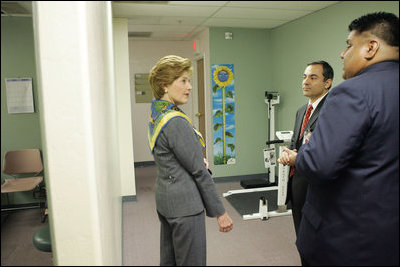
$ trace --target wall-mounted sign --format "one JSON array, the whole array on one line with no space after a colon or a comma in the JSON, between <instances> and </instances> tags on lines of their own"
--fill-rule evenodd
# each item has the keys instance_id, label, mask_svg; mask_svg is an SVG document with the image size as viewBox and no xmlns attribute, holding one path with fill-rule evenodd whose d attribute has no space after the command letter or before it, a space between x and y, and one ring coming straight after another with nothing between
<instances>
[{"instance_id":1,"label":"wall-mounted sign","mask_svg":"<svg viewBox=\"0 0 400 267\"><path fill-rule=\"evenodd\" d=\"M136 103L151 103L152 99L152 92L148 79L149 74L147 73L137 73L139 74L135 74L135 95Z\"/></svg>"}]
</instances>

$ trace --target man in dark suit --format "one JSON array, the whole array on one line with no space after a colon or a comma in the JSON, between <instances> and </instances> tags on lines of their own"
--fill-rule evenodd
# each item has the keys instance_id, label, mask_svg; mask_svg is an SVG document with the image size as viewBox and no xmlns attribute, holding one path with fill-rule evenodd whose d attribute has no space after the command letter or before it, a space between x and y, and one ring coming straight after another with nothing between
<instances>
[{"instance_id":1,"label":"man in dark suit","mask_svg":"<svg viewBox=\"0 0 400 267\"><path fill-rule=\"evenodd\" d=\"M306 143L315 127L318 119L319 112L325 100L327 94L332 84L334 73L332 68L326 61L316 61L308 64L304 72L302 84L303 95L309 99L307 104L303 106L297 111L294 129L294 133L291 140L290 149L298 150L302 144ZM292 213L296 235L297 235L301 219L301 210L304 204L307 191L308 183L306 178L296 172L294 167L292 167L290 172L288 186L287 202L290 201L292 205Z\"/></svg>"},{"instance_id":2,"label":"man in dark suit","mask_svg":"<svg viewBox=\"0 0 400 267\"><path fill-rule=\"evenodd\" d=\"M296 244L303 259L310 265L345 265L349 266L360 265L399 265L399 61L399 20L395 14L380 12L365 15L353 21L349 26L348 45L341 55L344 62L344 70L343 77L345 81L331 90L320 113L317 125L307 145L300 146L298 154L292 150L285 150L285 157L279 160L281 164L295 165L296 171L308 178L309 186Z\"/></svg>"}]
</instances>

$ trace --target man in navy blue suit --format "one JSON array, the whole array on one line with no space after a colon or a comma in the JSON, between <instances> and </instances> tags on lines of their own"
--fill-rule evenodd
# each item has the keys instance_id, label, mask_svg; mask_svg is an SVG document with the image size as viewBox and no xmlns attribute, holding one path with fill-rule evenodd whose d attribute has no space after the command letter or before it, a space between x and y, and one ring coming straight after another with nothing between
<instances>
[{"instance_id":1,"label":"man in navy blue suit","mask_svg":"<svg viewBox=\"0 0 400 267\"><path fill-rule=\"evenodd\" d=\"M399 21L397 16L391 13L379 12L362 16L350 23L346 49L341 54L344 66L343 77L345 81L331 90L320 112L318 122L307 144L300 147L298 153L286 148L285 155L278 160L281 164L295 166L296 171L307 177L309 185L296 245L302 257L308 265L394 265L399 266L399 61Z\"/></svg>"}]
</instances>

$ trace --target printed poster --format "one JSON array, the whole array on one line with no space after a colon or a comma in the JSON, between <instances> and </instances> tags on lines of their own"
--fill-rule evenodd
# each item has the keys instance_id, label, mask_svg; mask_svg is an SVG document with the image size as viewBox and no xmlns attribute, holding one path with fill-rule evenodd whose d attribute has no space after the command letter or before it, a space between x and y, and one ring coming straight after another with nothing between
<instances>
[{"instance_id":1,"label":"printed poster","mask_svg":"<svg viewBox=\"0 0 400 267\"><path fill-rule=\"evenodd\" d=\"M33 113L34 111L33 97L32 88L32 78L6 78L5 80L7 99L8 114L23 113Z\"/></svg>"},{"instance_id":2,"label":"printed poster","mask_svg":"<svg viewBox=\"0 0 400 267\"><path fill-rule=\"evenodd\" d=\"M212 85L213 121L213 161L215 165L236 164L235 132L235 122L234 81L234 68L233 64L213 64L211 68L212 72Z\"/></svg>"}]
</instances>

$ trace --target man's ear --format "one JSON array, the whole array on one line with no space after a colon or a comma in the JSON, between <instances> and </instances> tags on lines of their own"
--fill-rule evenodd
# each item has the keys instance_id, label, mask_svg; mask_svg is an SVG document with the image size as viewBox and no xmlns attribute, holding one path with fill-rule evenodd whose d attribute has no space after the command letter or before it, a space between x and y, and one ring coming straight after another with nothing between
<instances>
[{"instance_id":1,"label":"man's ear","mask_svg":"<svg viewBox=\"0 0 400 267\"><path fill-rule=\"evenodd\" d=\"M379 41L375 39L371 39L367 41L365 45L365 48L364 53L365 51L364 57L368 60L370 60L374 58L376 54L379 49L380 45Z\"/></svg>"},{"instance_id":2,"label":"man's ear","mask_svg":"<svg viewBox=\"0 0 400 267\"><path fill-rule=\"evenodd\" d=\"M332 84L332 79L327 79L325 82L325 89L328 89Z\"/></svg>"}]
</instances>

